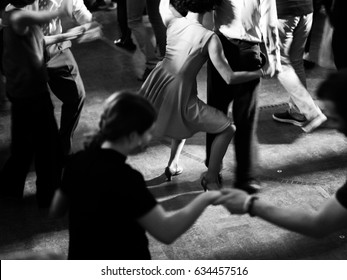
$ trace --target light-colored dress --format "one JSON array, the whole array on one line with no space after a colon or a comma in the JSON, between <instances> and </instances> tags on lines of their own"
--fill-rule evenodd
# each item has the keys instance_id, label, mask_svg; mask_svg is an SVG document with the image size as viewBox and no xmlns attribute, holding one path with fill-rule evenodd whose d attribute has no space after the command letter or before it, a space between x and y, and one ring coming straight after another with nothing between
<instances>
[{"instance_id":1,"label":"light-colored dress","mask_svg":"<svg viewBox=\"0 0 347 280\"><path fill-rule=\"evenodd\" d=\"M171 20L167 27L167 44L165 57L152 71L140 89L140 94L147 98L154 106L158 113L158 117L155 134L158 136L167 136L176 139L183 139L188 138L201 131L216 134L221 132L229 126L231 122L224 113L206 104L198 98L196 77L201 68L208 58L207 44L211 37L214 33L207 29L197 22L182 17Z\"/></svg>"}]
</instances>

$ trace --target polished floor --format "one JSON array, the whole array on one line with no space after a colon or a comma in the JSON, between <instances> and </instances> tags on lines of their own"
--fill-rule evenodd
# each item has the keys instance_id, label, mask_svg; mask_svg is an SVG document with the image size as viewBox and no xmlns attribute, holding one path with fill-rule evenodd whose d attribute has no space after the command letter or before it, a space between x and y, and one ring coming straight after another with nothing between
<instances>
[{"instance_id":1,"label":"polished floor","mask_svg":"<svg viewBox=\"0 0 347 280\"><path fill-rule=\"evenodd\" d=\"M259 111L258 127L256 132L258 141L257 175L262 184L261 198L283 207L295 207L311 211L317 210L324 201L331 196L345 180L347 164L347 143L345 138L330 127L329 122L310 134L306 134L298 127L274 122L271 117L273 113L286 107L287 95L276 79L262 81L258 91ZM338 232L319 240L303 236L274 226L255 217L230 215L222 206L210 206L191 228L172 245L164 245L149 236L152 259L266 259L330 260L347 259L347 231ZM135 53L129 53L114 46L113 41L119 34L116 18L116 11L100 11L94 13L96 18L103 26L104 38L93 42L73 45L73 52L78 62L87 93L86 103L74 139L74 151L82 147L84 134L97 125L103 100L113 92L123 89L137 90L141 85L138 79L144 69L144 58L138 49ZM18 203L0 202L0 259L18 258L19 254L29 255L42 252L52 252L66 258L68 242L67 218L53 220L37 209L35 199L35 174L30 172L26 185L24 202ZM154 139L146 151L138 155L129 157L129 163L142 172L152 193L167 210L174 211L182 207L202 191L199 181L200 174L206 170L204 163L204 134L200 133L188 140L182 155L183 174L177 177L171 182L166 182L163 174L169 155L170 148L168 139ZM0 109L0 167L9 154L10 107L8 103L2 103ZM335 70L317 67L307 72L308 89L313 96L316 88L328 73ZM223 173L227 187L232 186L235 163L232 142L225 157ZM204 101L206 85L206 70L204 66L198 78L199 94ZM60 116L60 102L53 97L56 108L57 120Z\"/></svg>"}]
</instances>

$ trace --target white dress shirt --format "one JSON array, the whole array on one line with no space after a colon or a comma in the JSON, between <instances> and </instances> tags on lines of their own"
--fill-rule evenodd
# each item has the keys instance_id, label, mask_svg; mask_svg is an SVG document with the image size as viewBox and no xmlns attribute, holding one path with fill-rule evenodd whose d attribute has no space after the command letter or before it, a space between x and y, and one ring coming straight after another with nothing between
<instances>
[{"instance_id":1,"label":"white dress shirt","mask_svg":"<svg viewBox=\"0 0 347 280\"><path fill-rule=\"evenodd\" d=\"M277 19L276 0L222 0L221 4L217 6L214 12L214 22L215 30L220 32L229 39L237 39L257 43L264 42L269 59L275 62L276 67L279 71L280 67L280 55L279 40L277 26Z\"/></svg>"},{"instance_id":2,"label":"white dress shirt","mask_svg":"<svg viewBox=\"0 0 347 280\"><path fill-rule=\"evenodd\" d=\"M86 7L83 0L71 0L72 7L71 8L71 18L75 20L79 24L81 25L92 21L92 15L90 11ZM56 18L51 20L49 24L49 30L47 35L57 35L63 32L61 18ZM71 46L71 41L63 41L65 42L55 44L48 47L48 52L52 54L60 50L67 48ZM47 8L47 11L56 11L62 4L63 0L46 0L50 2ZM39 11L39 0L36 0L31 6L31 10Z\"/></svg>"}]
</instances>

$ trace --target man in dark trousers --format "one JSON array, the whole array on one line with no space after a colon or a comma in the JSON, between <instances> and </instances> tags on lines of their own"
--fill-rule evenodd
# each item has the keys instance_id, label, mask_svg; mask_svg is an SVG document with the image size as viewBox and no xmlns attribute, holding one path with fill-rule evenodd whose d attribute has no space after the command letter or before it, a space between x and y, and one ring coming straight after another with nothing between
<instances>
[{"instance_id":1,"label":"man in dark trousers","mask_svg":"<svg viewBox=\"0 0 347 280\"><path fill-rule=\"evenodd\" d=\"M344 41L346 32L347 23L345 18L347 9L347 0L323 0L323 4L329 17L329 19L333 27L332 44L332 49L334 57L334 62L337 69L340 70L347 67L347 54Z\"/></svg>"},{"instance_id":2,"label":"man in dark trousers","mask_svg":"<svg viewBox=\"0 0 347 280\"><path fill-rule=\"evenodd\" d=\"M222 43L225 55L233 71L252 71L262 68L265 62L265 58L261 54L259 45L264 40L265 46L267 51L268 67L272 68L272 77L281 67L278 40L277 23L276 4L275 0L223 0L214 12L215 31L219 36ZM223 80L213 65L208 63L207 104L227 113L229 105L233 100L233 117L236 127L236 131L234 140L235 146L235 153L237 165L236 170L235 187L245 190L250 193L256 192L259 188L253 172L253 160L255 156L255 151L253 145L256 122L256 90L260 79L236 85L227 85ZM207 134L206 151L207 151L206 164L208 165L211 147L214 137L212 134ZM264 23L261 30L260 20Z\"/></svg>"},{"instance_id":3,"label":"man in dark trousers","mask_svg":"<svg viewBox=\"0 0 347 280\"><path fill-rule=\"evenodd\" d=\"M61 116L59 133L61 138L63 152L65 156L71 152L72 138L80 117L85 98L85 91L82 79L79 72L78 66L70 49L71 45L71 41L63 41L63 42L51 45L46 48L48 58L47 67L49 78L49 85L51 90L62 102ZM84 4L83 0L72 0L71 11L70 17L81 25L92 21L92 15ZM43 26L44 36L59 36L62 32L62 26L61 19L56 18L47 25ZM62 0L55 1L47 0L37 0L35 4L34 8L41 10L54 11L60 7Z\"/></svg>"}]
</instances>

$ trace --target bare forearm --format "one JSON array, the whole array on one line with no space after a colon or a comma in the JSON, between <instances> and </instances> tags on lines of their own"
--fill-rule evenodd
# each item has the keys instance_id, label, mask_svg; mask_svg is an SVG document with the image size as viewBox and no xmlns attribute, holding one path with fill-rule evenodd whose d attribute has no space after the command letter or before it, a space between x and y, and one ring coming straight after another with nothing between
<instances>
[{"instance_id":1,"label":"bare forearm","mask_svg":"<svg viewBox=\"0 0 347 280\"><path fill-rule=\"evenodd\" d=\"M286 208L280 208L266 203L261 200L256 200L254 204L252 213L257 216L271 223L286 229L299 233L310 236L316 237L321 236L322 233L316 219L317 213L308 213L303 210L298 209Z\"/></svg>"},{"instance_id":2,"label":"bare forearm","mask_svg":"<svg viewBox=\"0 0 347 280\"><path fill-rule=\"evenodd\" d=\"M233 73L228 79L226 82L229 84L235 84L242 83L254 80L259 78L263 75L262 74L261 70L257 70L255 71L249 72L245 71L233 72Z\"/></svg>"},{"instance_id":3,"label":"bare forearm","mask_svg":"<svg viewBox=\"0 0 347 280\"><path fill-rule=\"evenodd\" d=\"M208 193L204 193L196 198L189 204L185 207L178 211L170 215L167 219L165 226L167 234L166 239L167 237L166 243L171 243L177 238L185 232L196 220L200 216L204 210L211 202L211 196L208 195Z\"/></svg>"},{"instance_id":4,"label":"bare forearm","mask_svg":"<svg viewBox=\"0 0 347 280\"><path fill-rule=\"evenodd\" d=\"M62 34L58 34L56 35L46 36L44 37L45 43L46 47L47 46L58 43L65 41L65 39L63 35Z\"/></svg>"},{"instance_id":5,"label":"bare forearm","mask_svg":"<svg viewBox=\"0 0 347 280\"><path fill-rule=\"evenodd\" d=\"M60 11L52 11L54 12L46 11L38 11L40 12L32 11L26 11L20 14L22 15L18 18L18 24L20 24L24 26L28 26L36 24L42 24L47 23L60 15Z\"/></svg>"}]
</instances>

